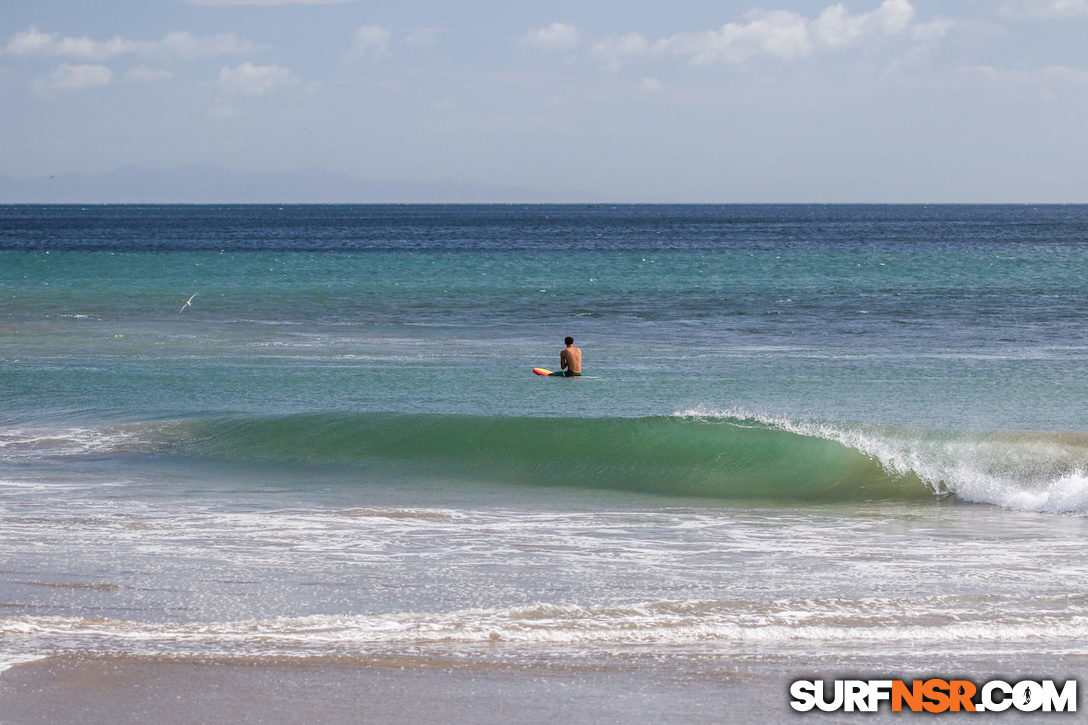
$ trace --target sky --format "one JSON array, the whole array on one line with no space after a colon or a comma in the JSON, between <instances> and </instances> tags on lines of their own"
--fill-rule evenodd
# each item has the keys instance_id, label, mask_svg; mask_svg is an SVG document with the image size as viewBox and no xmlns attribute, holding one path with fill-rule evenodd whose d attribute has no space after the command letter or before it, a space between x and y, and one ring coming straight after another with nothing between
<instances>
[{"instance_id":1,"label":"sky","mask_svg":"<svg viewBox=\"0 0 1088 725\"><path fill-rule=\"evenodd\" d=\"M1088 202L1088 0L853 0L842 2L776 0L645 2L634 0L523 2L418 0L3 0L0 33L0 176L26 178L75 173L101 174L128 165L164 170L209 163L245 173L323 169L364 178L427 181L442 179L588 194L626 202Z\"/></svg>"}]
</instances>

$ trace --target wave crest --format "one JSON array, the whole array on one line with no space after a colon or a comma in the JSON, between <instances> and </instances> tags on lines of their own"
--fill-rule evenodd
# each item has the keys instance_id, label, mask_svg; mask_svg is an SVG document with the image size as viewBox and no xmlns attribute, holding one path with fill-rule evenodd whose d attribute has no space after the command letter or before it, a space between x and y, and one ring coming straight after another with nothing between
<instances>
[{"instance_id":1,"label":"wave crest","mask_svg":"<svg viewBox=\"0 0 1088 725\"><path fill-rule=\"evenodd\" d=\"M892 477L916 477L935 495L952 495L964 501L990 504L1023 511L1088 514L1088 434L1075 432L1001 431L974 433L821 421L800 421L747 413L739 410L717 411L695 409L676 413L678 417L708 421L716 420L748 425L760 425L835 442L859 452L877 462Z\"/></svg>"},{"instance_id":2,"label":"wave crest","mask_svg":"<svg viewBox=\"0 0 1088 725\"><path fill-rule=\"evenodd\" d=\"M25 462L32 459L80 456L163 456L247 464L362 467L369 474L417 475L477 482L633 491L666 496L691 496L729 500L837 502L922 500L939 496L1027 511L1088 514L1088 434L1015 431L972 433L829 421L796 420L731 410L692 409L665 416L638 418L537 418L426 414L354 413L206 418L62 432L0 431L0 461Z\"/></svg>"}]
</instances>

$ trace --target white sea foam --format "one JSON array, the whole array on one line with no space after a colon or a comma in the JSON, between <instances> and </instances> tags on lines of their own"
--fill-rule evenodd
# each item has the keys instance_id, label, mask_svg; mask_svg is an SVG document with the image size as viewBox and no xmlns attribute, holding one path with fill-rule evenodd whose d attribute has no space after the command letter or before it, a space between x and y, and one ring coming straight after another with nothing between
<instances>
[{"instance_id":1,"label":"white sea foam","mask_svg":"<svg viewBox=\"0 0 1088 725\"><path fill-rule=\"evenodd\" d=\"M121 428L78 428L72 427L60 429L7 429L0 432L0 458L8 460L22 460L52 456L65 456L90 454L111 451L133 436Z\"/></svg>"},{"instance_id":2,"label":"white sea foam","mask_svg":"<svg viewBox=\"0 0 1088 725\"><path fill-rule=\"evenodd\" d=\"M936 495L954 494L963 501L989 504L1022 511L1088 515L1088 434L1029 432L962 433L938 432L888 426L795 420L786 417L755 414L740 409L716 410L698 408L677 412L675 416L728 421L742 426L748 422L804 436L825 439L856 450L878 462L891 475L903 477L913 475L929 485Z\"/></svg>"},{"instance_id":3,"label":"white sea foam","mask_svg":"<svg viewBox=\"0 0 1088 725\"><path fill-rule=\"evenodd\" d=\"M591 606L543 604L503 609L474 609L443 613L393 613L382 615L324 615L229 622L155 623L64 617L12 617L0 621L0 633L11 645L32 645L45 652L83 650L128 654L169 653L212 653L229 649L238 653L305 649L353 651L373 646L470 645L506 643L530 646L666 646L829 645L882 646L893 650L904 646L963 644L998 647L1014 643L1060 642L1067 649L1088 653L1088 615L987 618L983 616L962 619L959 612L938 613L885 602L793 602L761 610L748 604L691 600Z\"/></svg>"},{"instance_id":4,"label":"white sea foam","mask_svg":"<svg viewBox=\"0 0 1088 725\"><path fill-rule=\"evenodd\" d=\"M0 651L0 674L13 667L18 665L41 660L46 659L46 655L42 654L5 654Z\"/></svg>"}]
</instances>

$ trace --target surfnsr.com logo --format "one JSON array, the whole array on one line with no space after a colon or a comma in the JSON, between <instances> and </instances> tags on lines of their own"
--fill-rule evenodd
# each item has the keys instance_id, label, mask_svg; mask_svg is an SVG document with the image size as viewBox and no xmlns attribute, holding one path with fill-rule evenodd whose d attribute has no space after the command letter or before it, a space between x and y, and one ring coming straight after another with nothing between
<instances>
[{"instance_id":1,"label":"surfnsr.com logo","mask_svg":"<svg viewBox=\"0 0 1088 725\"><path fill-rule=\"evenodd\" d=\"M1012 709L1022 712L1075 712L1077 707L1077 680L1068 680L1060 685L1053 680L1024 680L1012 683L996 679L979 685L967 680L932 679L907 681L900 680L797 680L790 685L791 707L800 712L812 711L877 712L883 703L888 703L892 712L1001 712Z\"/></svg>"}]
</instances>

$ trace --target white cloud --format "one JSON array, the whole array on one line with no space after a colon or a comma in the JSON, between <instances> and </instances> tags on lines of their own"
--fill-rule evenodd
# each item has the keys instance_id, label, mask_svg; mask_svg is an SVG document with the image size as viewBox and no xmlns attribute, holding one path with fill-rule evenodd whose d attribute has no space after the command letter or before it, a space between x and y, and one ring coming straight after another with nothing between
<instances>
[{"instance_id":1,"label":"white cloud","mask_svg":"<svg viewBox=\"0 0 1088 725\"><path fill-rule=\"evenodd\" d=\"M1088 15L1088 0L1006 0L1000 9L1002 14L1013 17L1038 18L1061 18Z\"/></svg>"},{"instance_id":2,"label":"white cloud","mask_svg":"<svg viewBox=\"0 0 1088 725\"><path fill-rule=\"evenodd\" d=\"M616 71L624 60L646 54L650 49L650 45L646 38L636 32L623 36L606 38L594 45L591 52L605 62L606 66Z\"/></svg>"},{"instance_id":3,"label":"white cloud","mask_svg":"<svg viewBox=\"0 0 1088 725\"><path fill-rule=\"evenodd\" d=\"M238 38L232 34L220 34L212 36L200 36L178 31L170 32L158 41L135 41L116 36L106 40L96 40L86 37L64 37L54 33L45 33L34 27L13 35L3 50L5 54L20 57L43 56L62 56L82 60L100 61L124 55L180 59L254 52L260 48L254 44Z\"/></svg>"},{"instance_id":4,"label":"white cloud","mask_svg":"<svg viewBox=\"0 0 1088 725\"><path fill-rule=\"evenodd\" d=\"M260 51L261 47L248 41L238 38L232 34L219 34L212 36L199 36L184 32L169 32L162 40L149 45L146 55L166 56L170 58L187 59L225 55L241 55Z\"/></svg>"},{"instance_id":5,"label":"white cloud","mask_svg":"<svg viewBox=\"0 0 1088 725\"><path fill-rule=\"evenodd\" d=\"M387 27L373 25L367 25L359 28L353 36L352 43L346 55L350 58L361 58L370 55L383 55L387 53L391 42L392 33Z\"/></svg>"},{"instance_id":6,"label":"white cloud","mask_svg":"<svg viewBox=\"0 0 1088 725\"><path fill-rule=\"evenodd\" d=\"M663 89L663 84L658 79L650 77L645 77L641 79L639 86L640 90L647 93L655 93Z\"/></svg>"},{"instance_id":7,"label":"white cloud","mask_svg":"<svg viewBox=\"0 0 1088 725\"><path fill-rule=\"evenodd\" d=\"M521 44L548 50L567 50L572 49L580 44L581 36L577 27L569 23L555 22L547 27L531 30L520 39Z\"/></svg>"},{"instance_id":8,"label":"white cloud","mask_svg":"<svg viewBox=\"0 0 1088 725\"><path fill-rule=\"evenodd\" d=\"M687 57L691 63L698 65L721 61L740 63L756 55L765 54L788 60L800 58L811 54L813 45L808 26L809 22L800 14L789 11L753 11L746 15L746 23L726 23L721 29L697 33L677 35L658 42L655 47L661 51Z\"/></svg>"},{"instance_id":9,"label":"white cloud","mask_svg":"<svg viewBox=\"0 0 1088 725\"><path fill-rule=\"evenodd\" d=\"M832 48L844 47L861 42L864 38L875 34L896 35L904 32L913 20L915 12L909 0L886 0L877 9L870 12L851 15L842 3L826 7L812 24L813 36L820 42Z\"/></svg>"},{"instance_id":10,"label":"white cloud","mask_svg":"<svg viewBox=\"0 0 1088 725\"><path fill-rule=\"evenodd\" d=\"M793 11L750 11L741 21L727 23L714 30L679 34L651 42L636 34L603 40L593 46L593 53L604 60L608 67L615 70L627 59L649 53L670 54L685 58L694 66L721 62L740 64L757 57L770 57L785 61L793 61L810 57L818 52L840 50L875 40L899 37L915 42L931 42L943 36L951 27L951 21L940 19L920 23L915 20L916 11L909 0L884 0L876 9L862 13L851 13L843 3L826 6L814 19Z\"/></svg>"},{"instance_id":11,"label":"white cloud","mask_svg":"<svg viewBox=\"0 0 1088 725\"><path fill-rule=\"evenodd\" d=\"M51 75L34 81L34 89L39 92L58 91L79 91L109 85L113 79L112 71L107 66L86 64L82 65L75 65L61 64Z\"/></svg>"},{"instance_id":12,"label":"white cloud","mask_svg":"<svg viewBox=\"0 0 1088 725\"><path fill-rule=\"evenodd\" d=\"M62 37L56 34L42 32L35 27L15 34L9 41L5 49L7 54L22 57L41 55L64 56L88 60L102 60L128 53L136 52L137 43L123 39L117 36L105 41L98 41L85 37Z\"/></svg>"},{"instance_id":13,"label":"white cloud","mask_svg":"<svg viewBox=\"0 0 1088 725\"><path fill-rule=\"evenodd\" d=\"M290 70L277 65L266 65L260 66L247 62L233 68L223 67L219 73L218 84L225 91L244 95L259 96L267 94L284 86L297 84L298 80Z\"/></svg>"}]
</instances>

